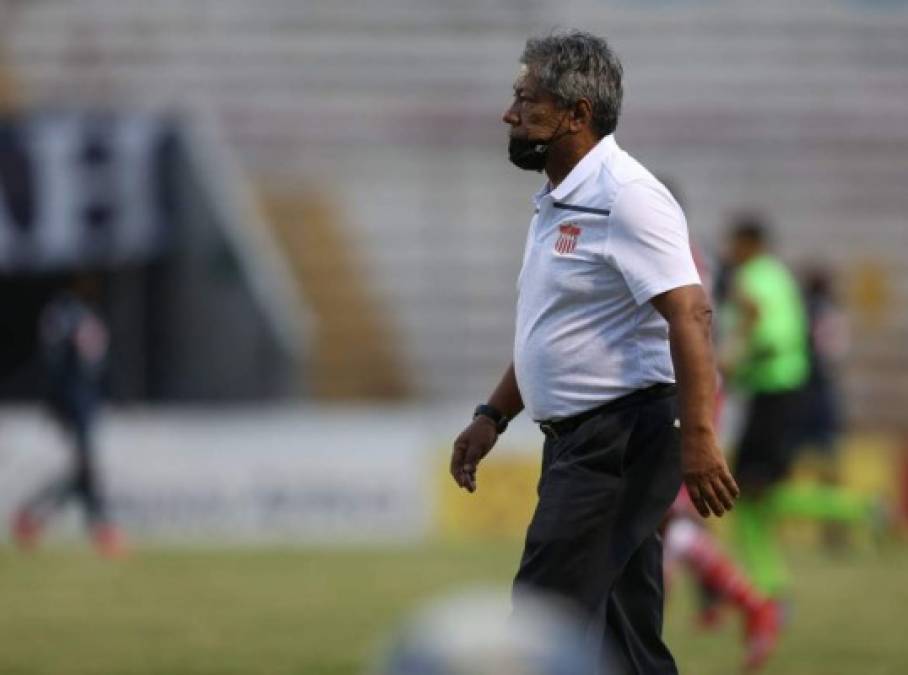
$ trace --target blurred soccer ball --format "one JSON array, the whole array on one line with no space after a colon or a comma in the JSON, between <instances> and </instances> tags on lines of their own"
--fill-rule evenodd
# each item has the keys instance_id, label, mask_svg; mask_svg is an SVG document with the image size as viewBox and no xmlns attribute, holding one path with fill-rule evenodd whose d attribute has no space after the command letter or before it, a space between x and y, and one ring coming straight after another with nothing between
<instances>
[{"instance_id":1,"label":"blurred soccer ball","mask_svg":"<svg viewBox=\"0 0 908 675\"><path fill-rule=\"evenodd\" d=\"M585 641L583 627L566 608L553 600L536 596L522 595L514 601L516 610L511 616L510 594L484 589L475 589L438 600L415 614L392 639L390 647L375 673L381 675L587 675L596 672L594 657Z\"/></svg>"}]
</instances>

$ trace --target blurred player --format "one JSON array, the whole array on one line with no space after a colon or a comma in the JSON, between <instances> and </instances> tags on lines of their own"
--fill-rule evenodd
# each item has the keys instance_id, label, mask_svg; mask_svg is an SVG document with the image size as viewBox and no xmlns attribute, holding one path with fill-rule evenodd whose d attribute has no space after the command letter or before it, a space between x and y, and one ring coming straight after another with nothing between
<instances>
[{"instance_id":1,"label":"blurred player","mask_svg":"<svg viewBox=\"0 0 908 675\"><path fill-rule=\"evenodd\" d=\"M705 628L715 628L720 620L720 613L726 605L740 612L744 622L743 638L745 643L744 670L755 670L762 666L774 650L778 640L781 623L780 604L761 592L750 580L748 576L722 548L691 504L686 490L682 490L666 517L663 532L665 556L664 561L667 586L677 567L681 566L691 575L703 597L699 623Z\"/></svg>"},{"instance_id":2,"label":"blurred player","mask_svg":"<svg viewBox=\"0 0 908 675\"><path fill-rule=\"evenodd\" d=\"M104 323L82 297L91 295L93 288L87 279L79 279L72 289L51 300L40 316L39 338L47 382L47 404L52 415L57 419L70 441L72 464L64 475L49 482L28 499L13 518L13 536L20 546L27 549L35 546L42 530L51 516L70 498L76 498L83 506L93 542L100 554L113 557L123 553L122 536L111 523L95 466L94 426L100 394L100 380L108 346L108 332Z\"/></svg>"},{"instance_id":3,"label":"blurred player","mask_svg":"<svg viewBox=\"0 0 908 675\"><path fill-rule=\"evenodd\" d=\"M798 450L798 431L804 419L803 389L810 372L807 317L798 285L786 267L768 252L766 227L758 215L742 213L732 222L730 248L733 273L725 315L725 331L723 335L723 363L733 385L749 397L745 425L736 449L735 474L743 492L735 522L741 555L760 590L770 596L783 596L788 588L788 575L773 532L775 524L781 518L794 517L853 522L873 519L875 505L865 498L821 485L785 485L782 481L787 477Z\"/></svg>"},{"instance_id":4,"label":"blurred player","mask_svg":"<svg viewBox=\"0 0 908 675\"><path fill-rule=\"evenodd\" d=\"M839 381L839 369L849 349L850 334L847 316L835 297L833 280L830 271L821 266L813 266L805 276L803 293L808 317L809 335L808 340L810 371L803 393L803 415L797 440L800 447L813 453L819 461L819 478L826 485L834 486L840 484L838 468L841 437L844 429L844 419ZM827 523L824 529L824 541L830 550L840 549L846 543L846 532L840 522Z\"/></svg>"},{"instance_id":5,"label":"blurred player","mask_svg":"<svg viewBox=\"0 0 908 675\"><path fill-rule=\"evenodd\" d=\"M849 348L850 339L848 322L844 312L836 300L830 271L815 266L806 276L804 286L804 297L808 320L809 375L804 390L804 414L799 441L832 460L837 455L839 442L843 427L843 418L840 393L838 383L838 370Z\"/></svg>"},{"instance_id":6,"label":"blurred player","mask_svg":"<svg viewBox=\"0 0 908 675\"><path fill-rule=\"evenodd\" d=\"M678 567L682 567L693 579L700 594L701 608L699 620L704 629L718 626L722 609L727 605L740 612L744 621L745 670L754 670L763 665L774 649L778 641L781 619L778 603L762 594L749 579L747 575L721 547L693 506L684 486L667 514L662 529L664 544L664 565L667 586ZM709 295L713 295L713 281L709 264L700 249L692 243L691 250L704 288ZM683 207L684 203L674 182L664 177L659 177ZM722 411L722 388L719 384L716 411L717 421Z\"/></svg>"}]
</instances>

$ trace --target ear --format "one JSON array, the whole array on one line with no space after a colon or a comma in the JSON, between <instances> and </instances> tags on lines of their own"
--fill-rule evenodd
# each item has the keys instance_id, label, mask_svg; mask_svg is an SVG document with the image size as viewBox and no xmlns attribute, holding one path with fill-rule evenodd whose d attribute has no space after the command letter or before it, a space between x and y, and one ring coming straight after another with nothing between
<instances>
[{"instance_id":1,"label":"ear","mask_svg":"<svg viewBox=\"0 0 908 675\"><path fill-rule=\"evenodd\" d=\"M575 133L592 126L592 106L589 100L585 99L580 99L574 106L570 114L570 130Z\"/></svg>"}]
</instances>

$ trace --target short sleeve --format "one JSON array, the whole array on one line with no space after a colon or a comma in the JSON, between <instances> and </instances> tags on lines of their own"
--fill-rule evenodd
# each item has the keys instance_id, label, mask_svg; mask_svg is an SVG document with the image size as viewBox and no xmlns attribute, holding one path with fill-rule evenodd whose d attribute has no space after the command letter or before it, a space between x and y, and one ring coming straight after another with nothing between
<instances>
[{"instance_id":1,"label":"short sleeve","mask_svg":"<svg viewBox=\"0 0 908 675\"><path fill-rule=\"evenodd\" d=\"M701 284L690 247L686 221L681 209L665 188L656 182L639 181L621 187L613 206L608 225L605 256L620 272L638 305L642 305L655 296L675 288Z\"/></svg>"}]
</instances>

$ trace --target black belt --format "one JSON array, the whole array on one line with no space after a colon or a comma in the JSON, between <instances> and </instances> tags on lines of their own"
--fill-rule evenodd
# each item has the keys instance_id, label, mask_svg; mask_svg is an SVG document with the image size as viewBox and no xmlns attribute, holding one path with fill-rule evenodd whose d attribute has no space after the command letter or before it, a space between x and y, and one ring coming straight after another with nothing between
<instances>
[{"instance_id":1,"label":"black belt","mask_svg":"<svg viewBox=\"0 0 908 675\"><path fill-rule=\"evenodd\" d=\"M676 385L672 383L659 383L644 389L636 391L608 402L600 406L573 416L556 420L544 420L538 422L539 428L546 437L553 439L558 439L572 432L585 422L605 412L621 409L633 405L652 400L663 398L672 395L676 392Z\"/></svg>"}]
</instances>

